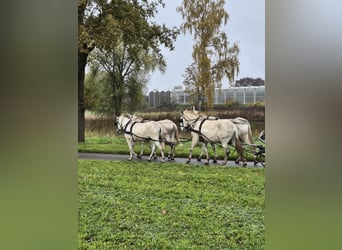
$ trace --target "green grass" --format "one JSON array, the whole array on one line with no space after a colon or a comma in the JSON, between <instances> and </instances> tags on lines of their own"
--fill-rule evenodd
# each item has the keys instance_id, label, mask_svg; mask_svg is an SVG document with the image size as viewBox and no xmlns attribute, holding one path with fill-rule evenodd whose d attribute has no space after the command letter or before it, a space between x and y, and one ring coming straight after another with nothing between
<instances>
[{"instance_id":1,"label":"green grass","mask_svg":"<svg viewBox=\"0 0 342 250\"><path fill-rule=\"evenodd\" d=\"M265 206L265 182L264 169L211 166L198 166L163 163L149 163L117 161L79 160L79 224L78 243L79 249L265 249L265 239L264 212Z\"/></svg>"},{"instance_id":2,"label":"green grass","mask_svg":"<svg viewBox=\"0 0 342 250\"><path fill-rule=\"evenodd\" d=\"M124 136L120 135L115 137L114 136L110 137L110 136L105 137L97 136L87 136L85 143L79 143L78 148L79 152L107 153L114 154L129 154L128 146ZM182 157L186 158L188 157L191 145L191 141L176 145L176 157ZM193 159L200 155L201 149L201 142L195 148L193 152ZM216 147L219 160L224 158L224 150L218 145ZM230 159L236 159L237 155L235 149L231 147ZM247 160L253 161L253 154L246 152L245 156ZM134 148L136 153L140 152L140 143L136 143ZM144 155L150 154L150 149L148 146L144 146ZM210 158L213 159L213 153L210 145L208 145L208 150ZM166 146L166 150L163 150L166 156L169 150L169 146ZM205 157L205 155L202 156Z\"/></svg>"}]
</instances>

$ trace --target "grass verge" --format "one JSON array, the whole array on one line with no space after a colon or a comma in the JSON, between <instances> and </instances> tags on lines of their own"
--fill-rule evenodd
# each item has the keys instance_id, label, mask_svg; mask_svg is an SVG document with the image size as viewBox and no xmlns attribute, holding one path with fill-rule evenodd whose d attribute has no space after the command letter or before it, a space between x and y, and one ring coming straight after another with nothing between
<instances>
[{"instance_id":1,"label":"grass verge","mask_svg":"<svg viewBox=\"0 0 342 250\"><path fill-rule=\"evenodd\" d=\"M263 249L265 245L264 211L265 207L265 182L264 169L211 166L201 166L163 163L149 163L118 161L79 160L79 224L78 243L79 249Z\"/></svg>"}]
</instances>

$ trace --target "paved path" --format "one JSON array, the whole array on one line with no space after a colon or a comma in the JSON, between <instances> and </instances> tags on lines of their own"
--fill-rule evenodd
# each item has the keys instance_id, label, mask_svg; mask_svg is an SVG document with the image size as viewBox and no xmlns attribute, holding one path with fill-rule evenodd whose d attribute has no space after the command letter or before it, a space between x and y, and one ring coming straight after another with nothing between
<instances>
[{"instance_id":1,"label":"paved path","mask_svg":"<svg viewBox=\"0 0 342 250\"><path fill-rule=\"evenodd\" d=\"M112 154L92 153L78 153L78 158L81 159L88 159L109 160L128 160L129 155L116 154ZM185 164L187 159L188 158L175 158L175 160L173 161L165 161L172 163L172 162L177 163ZM206 160L202 160L200 163L196 158L192 158L191 164L203 165L205 161ZM226 165L227 166L238 166L243 167L241 161L239 165L237 164L233 161L228 161ZM247 162L247 167L254 167L259 168L263 166L259 163L255 167L253 162ZM147 162L147 156L143 156L143 159L133 158L134 161L143 161ZM219 165L221 161L220 160L218 164L213 164L211 160L209 165ZM157 160L153 160L153 162L160 162L160 158L159 156Z\"/></svg>"}]
</instances>

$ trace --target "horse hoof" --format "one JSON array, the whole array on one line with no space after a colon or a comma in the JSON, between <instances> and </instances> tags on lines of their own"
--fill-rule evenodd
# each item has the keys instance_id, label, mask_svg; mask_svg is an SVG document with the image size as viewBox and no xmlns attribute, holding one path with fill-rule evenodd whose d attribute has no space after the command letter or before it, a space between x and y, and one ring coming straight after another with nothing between
<instances>
[{"instance_id":1,"label":"horse hoof","mask_svg":"<svg viewBox=\"0 0 342 250\"><path fill-rule=\"evenodd\" d=\"M189 160L187 160L186 163L188 164L192 161Z\"/></svg>"},{"instance_id":2,"label":"horse hoof","mask_svg":"<svg viewBox=\"0 0 342 250\"><path fill-rule=\"evenodd\" d=\"M237 160L234 162L237 164L239 164L239 161Z\"/></svg>"},{"instance_id":3,"label":"horse hoof","mask_svg":"<svg viewBox=\"0 0 342 250\"><path fill-rule=\"evenodd\" d=\"M204 165L209 165L209 162L205 162Z\"/></svg>"},{"instance_id":4,"label":"horse hoof","mask_svg":"<svg viewBox=\"0 0 342 250\"><path fill-rule=\"evenodd\" d=\"M151 158L148 158L147 161L150 162L151 162Z\"/></svg>"},{"instance_id":5,"label":"horse hoof","mask_svg":"<svg viewBox=\"0 0 342 250\"><path fill-rule=\"evenodd\" d=\"M201 159L202 158L197 158L197 162L198 160L200 163Z\"/></svg>"},{"instance_id":6,"label":"horse hoof","mask_svg":"<svg viewBox=\"0 0 342 250\"><path fill-rule=\"evenodd\" d=\"M243 167L246 167L247 165L247 163L243 163Z\"/></svg>"},{"instance_id":7,"label":"horse hoof","mask_svg":"<svg viewBox=\"0 0 342 250\"><path fill-rule=\"evenodd\" d=\"M258 162L254 162L254 166L257 166Z\"/></svg>"},{"instance_id":8,"label":"horse hoof","mask_svg":"<svg viewBox=\"0 0 342 250\"><path fill-rule=\"evenodd\" d=\"M217 163L217 160L215 159L211 162L216 163Z\"/></svg>"}]
</instances>

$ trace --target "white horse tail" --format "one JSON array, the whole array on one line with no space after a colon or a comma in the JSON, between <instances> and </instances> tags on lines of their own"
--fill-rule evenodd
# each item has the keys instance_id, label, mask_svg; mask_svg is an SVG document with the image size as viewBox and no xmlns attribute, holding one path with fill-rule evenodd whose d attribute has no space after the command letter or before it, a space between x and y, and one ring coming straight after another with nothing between
<instances>
[{"instance_id":1,"label":"white horse tail","mask_svg":"<svg viewBox=\"0 0 342 250\"><path fill-rule=\"evenodd\" d=\"M240 137L239 139L238 131L236 127L236 125L234 131L235 141L234 139L236 149L239 155L242 155L243 150L242 146L240 142Z\"/></svg>"},{"instance_id":2,"label":"white horse tail","mask_svg":"<svg viewBox=\"0 0 342 250\"><path fill-rule=\"evenodd\" d=\"M251 144L254 144L254 139L253 139L251 127L249 121L248 123L248 136Z\"/></svg>"},{"instance_id":3,"label":"white horse tail","mask_svg":"<svg viewBox=\"0 0 342 250\"><path fill-rule=\"evenodd\" d=\"M164 139L162 136L162 128L163 127L159 126L159 140L161 143Z\"/></svg>"},{"instance_id":4,"label":"white horse tail","mask_svg":"<svg viewBox=\"0 0 342 250\"><path fill-rule=\"evenodd\" d=\"M180 141L179 133L177 125L174 124L173 127L174 132L176 141L175 145L176 144Z\"/></svg>"},{"instance_id":5,"label":"white horse tail","mask_svg":"<svg viewBox=\"0 0 342 250\"><path fill-rule=\"evenodd\" d=\"M234 123L234 135L233 136L234 140L234 144L237 144L236 143L236 141L239 141L240 143L240 139L238 129L236 125ZM235 146L236 146L236 145L233 145Z\"/></svg>"}]
</instances>

